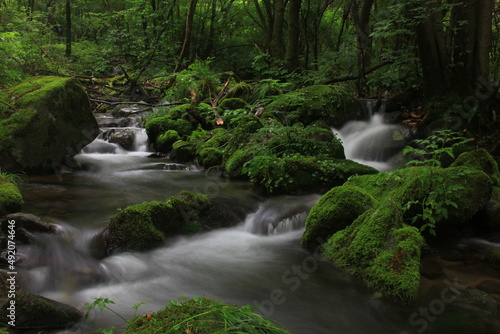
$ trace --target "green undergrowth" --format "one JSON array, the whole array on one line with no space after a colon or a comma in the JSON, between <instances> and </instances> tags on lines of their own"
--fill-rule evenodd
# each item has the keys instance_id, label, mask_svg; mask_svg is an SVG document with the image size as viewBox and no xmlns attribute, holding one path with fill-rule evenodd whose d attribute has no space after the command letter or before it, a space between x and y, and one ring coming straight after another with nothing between
<instances>
[{"instance_id":1,"label":"green undergrowth","mask_svg":"<svg viewBox=\"0 0 500 334\"><path fill-rule=\"evenodd\" d=\"M133 318L128 322L128 326L125 333L132 334L172 333L175 334L192 333L203 334L244 333L267 334L286 334L290 332L275 325L268 319L254 312L252 307L248 306L239 307L204 297L194 297L193 299L181 301L171 301L167 307L151 315L144 315Z\"/></svg>"}]
</instances>

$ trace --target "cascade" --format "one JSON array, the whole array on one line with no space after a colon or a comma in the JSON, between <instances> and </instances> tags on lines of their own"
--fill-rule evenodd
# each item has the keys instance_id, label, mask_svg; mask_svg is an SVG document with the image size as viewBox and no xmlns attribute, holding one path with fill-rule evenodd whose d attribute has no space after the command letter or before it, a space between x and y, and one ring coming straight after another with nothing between
<instances>
[{"instance_id":1,"label":"cascade","mask_svg":"<svg viewBox=\"0 0 500 334\"><path fill-rule=\"evenodd\" d=\"M346 158L371 166L379 170L386 171L393 169L389 161L392 157L401 152L405 144L405 139L407 135L407 130L402 126L393 124L389 124L384 121L385 102L383 100L361 99L359 103L367 120L362 120L348 121L340 130L332 129L342 141L344 147Z\"/></svg>"}]
</instances>

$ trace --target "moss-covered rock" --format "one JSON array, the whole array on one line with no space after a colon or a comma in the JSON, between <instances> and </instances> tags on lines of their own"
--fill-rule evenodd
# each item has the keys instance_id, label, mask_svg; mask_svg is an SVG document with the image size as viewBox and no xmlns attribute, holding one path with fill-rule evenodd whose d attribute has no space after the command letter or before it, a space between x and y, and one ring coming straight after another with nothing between
<instances>
[{"instance_id":1,"label":"moss-covered rock","mask_svg":"<svg viewBox=\"0 0 500 334\"><path fill-rule=\"evenodd\" d=\"M222 150L217 148L210 147L208 148L203 148L199 153L198 161L199 165L203 166L207 168L222 164L223 155Z\"/></svg>"},{"instance_id":2,"label":"moss-covered rock","mask_svg":"<svg viewBox=\"0 0 500 334\"><path fill-rule=\"evenodd\" d=\"M341 186L333 188L320 198L317 204L313 207L308 215L306 223L306 229L302 237L302 243L304 247L311 249L323 243L327 240L335 233L347 227L364 212L372 208L376 205L376 200L364 190L360 188L351 186Z\"/></svg>"},{"instance_id":3,"label":"moss-covered rock","mask_svg":"<svg viewBox=\"0 0 500 334\"><path fill-rule=\"evenodd\" d=\"M172 145L177 141L181 140L180 136L176 130L169 130L157 137L156 145L157 149L157 151L163 153L167 153L172 149Z\"/></svg>"},{"instance_id":4,"label":"moss-covered rock","mask_svg":"<svg viewBox=\"0 0 500 334\"><path fill-rule=\"evenodd\" d=\"M3 171L52 172L61 164L71 165L71 158L79 152L82 148L95 139L99 132L96 120L92 113L88 97L83 87L76 79L53 77L34 77L2 92L1 97L2 101L0 109L0 166Z\"/></svg>"},{"instance_id":5,"label":"moss-covered rock","mask_svg":"<svg viewBox=\"0 0 500 334\"><path fill-rule=\"evenodd\" d=\"M392 199L386 198L376 207L367 211L360 216L350 225L344 229L335 233L322 247L322 255L339 265L355 275L361 277L366 284L399 301L406 302L410 301L416 297L420 287L420 261L421 249L424 241L417 228L404 225L401 209Z\"/></svg>"},{"instance_id":6,"label":"moss-covered rock","mask_svg":"<svg viewBox=\"0 0 500 334\"><path fill-rule=\"evenodd\" d=\"M196 297L192 299L182 302L170 302L168 306L151 315L143 315L132 318L128 323L126 334L139 333L195 333L202 334L225 333L254 333L279 334L289 334L289 332L276 326L269 320L258 314L253 312L251 306L245 306L241 308L205 297L201 298Z\"/></svg>"},{"instance_id":7,"label":"moss-covered rock","mask_svg":"<svg viewBox=\"0 0 500 334\"><path fill-rule=\"evenodd\" d=\"M295 155L290 157L280 158L276 156L259 156L255 157L244 165L242 172L250 177L250 181L261 186L269 193L280 193L299 194L321 192L344 183L350 177L355 175L373 174L379 172L371 167L360 164L351 160L339 159L321 159L300 155Z\"/></svg>"},{"instance_id":8,"label":"moss-covered rock","mask_svg":"<svg viewBox=\"0 0 500 334\"><path fill-rule=\"evenodd\" d=\"M472 151L463 153L457 157L457 159L452 163L451 167L457 167L461 166L482 171L488 175L492 180L495 187L500 187L500 173L499 168L497 163L489 153L484 149L479 149Z\"/></svg>"},{"instance_id":9,"label":"moss-covered rock","mask_svg":"<svg viewBox=\"0 0 500 334\"><path fill-rule=\"evenodd\" d=\"M152 143L156 143L159 136L164 133L170 130L174 130L181 136L188 136L194 130L190 122L183 119L173 119L167 116L157 117L147 121L145 125L146 131L149 139Z\"/></svg>"},{"instance_id":10,"label":"moss-covered rock","mask_svg":"<svg viewBox=\"0 0 500 334\"><path fill-rule=\"evenodd\" d=\"M184 163L188 162L193 161L196 154L196 149L195 145L185 141L177 141L172 145L172 149L170 157L173 160L179 163Z\"/></svg>"},{"instance_id":11,"label":"moss-covered rock","mask_svg":"<svg viewBox=\"0 0 500 334\"><path fill-rule=\"evenodd\" d=\"M296 122L301 122L307 125L318 120L324 120L330 125L337 128L343 125L349 118L355 101L353 96L349 94L340 86L315 85L303 88L297 91L281 95L267 106L265 110L277 113L284 113L286 120L286 124L292 124Z\"/></svg>"},{"instance_id":12,"label":"moss-covered rock","mask_svg":"<svg viewBox=\"0 0 500 334\"><path fill-rule=\"evenodd\" d=\"M205 195L184 191L164 202L153 201L130 206L121 211L111 219L103 233L103 238L107 255L123 251L145 251L161 245L166 238L181 234L190 234L219 227L226 227L238 222L240 218L235 215L222 203L213 201Z\"/></svg>"},{"instance_id":13,"label":"moss-covered rock","mask_svg":"<svg viewBox=\"0 0 500 334\"><path fill-rule=\"evenodd\" d=\"M15 300L15 329L21 329L26 330L30 329L43 330L66 328L73 326L81 320L82 316L81 312L72 307L44 297L17 290ZM9 301L0 308L0 324L7 325L7 322L11 320L8 316L11 312L7 309L10 305Z\"/></svg>"},{"instance_id":14,"label":"moss-covered rock","mask_svg":"<svg viewBox=\"0 0 500 334\"><path fill-rule=\"evenodd\" d=\"M378 200L388 197L392 198L394 202L403 207L408 207L403 216L410 221L418 215L431 215L435 221L438 235L459 235L464 232L465 225L475 214L485 207L491 197L492 187L492 181L484 172L464 167L441 168L437 167L412 167L379 174L358 176L349 179L345 185L357 186L365 190ZM414 224L420 228L427 222L419 218ZM422 212L423 207L433 211Z\"/></svg>"},{"instance_id":15,"label":"moss-covered rock","mask_svg":"<svg viewBox=\"0 0 500 334\"><path fill-rule=\"evenodd\" d=\"M200 126L204 128L210 128L210 126L214 121L214 115L213 108L209 105L205 103L198 104L185 104L168 109L168 117L175 119L181 119L185 120L189 122L193 128Z\"/></svg>"},{"instance_id":16,"label":"moss-covered rock","mask_svg":"<svg viewBox=\"0 0 500 334\"><path fill-rule=\"evenodd\" d=\"M20 211L24 203L23 198L17 186L14 184L5 180L0 174L0 216L6 214L15 212Z\"/></svg>"}]
</instances>

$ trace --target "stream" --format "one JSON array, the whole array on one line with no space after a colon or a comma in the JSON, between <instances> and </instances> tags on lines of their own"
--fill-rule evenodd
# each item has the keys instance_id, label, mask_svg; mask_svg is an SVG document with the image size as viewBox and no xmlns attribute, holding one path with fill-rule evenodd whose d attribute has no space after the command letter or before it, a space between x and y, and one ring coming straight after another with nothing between
<instances>
[{"instance_id":1,"label":"stream","mask_svg":"<svg viewBox=\"0 0 500 334\"><path fill-rule=\"evenodd\" d=\"M295 334L401 333L408 325L408 315L413 312L382 297L319 256L303 249L300 243L308 210L316 203L321 195L267 197L257 194L250 182L206 176L198 167L176 164L164 158L148 158L146 137L143 129L133 128L138 134L132 152L98 138L75 157L84 170L66 174L31 177L23 189L26 203L23 211L40 216L43 220L57 225L59 233L55 235L39 235L41 242L35 245L18 247L24 270L19 275L21 286L27 290L71 305L85 312L84 305L99 297L109 298L116 303L110 307L126 318L133 317L135 310L131 307L141 302L148 303L139 308L138 314L154 311L182 297L204 296L239 305L262 306L256 311L271 318ZM160 248L144 253L121 253L98 261L92 255L92 239L119 209L140 202L166 199L182 190L200 192L223 200L247 213L246 219L234 227L170 239ZM91 312L90 321L68 332L92 333L96 329L122 325L123 321L110 312ZM349 124L339 131L345 142L349 137L349 131L374 128L368 122ZM380 169L390 169L383 161L359 158L359 152L354 154L362 161L369 160ZM378 120L377 127L385 126Z\"/></svg>"}]
</instances>

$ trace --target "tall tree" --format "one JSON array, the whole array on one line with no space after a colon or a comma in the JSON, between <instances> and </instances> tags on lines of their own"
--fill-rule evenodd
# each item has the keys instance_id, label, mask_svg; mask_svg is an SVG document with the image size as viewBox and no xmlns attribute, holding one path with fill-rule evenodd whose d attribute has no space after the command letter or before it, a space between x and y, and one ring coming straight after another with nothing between
<instances>
[{"instance_id":1,"label":"tall tree","mask_svg":"<svg viewBox=\"0 0 500 334\"><path fill-rule=\"evenodd\" d=\"M66 16L66 44L65 55L66 57L70 57L72 53L72 32L71 11L71 0L66 0L65 12Z\"/></svg>"},{"instance_id":2,"label":"tall tree","mask_svg":"<svg viewBox=\"0 0 500 334\"><path fill-rule=\"evenodd\" d=\"M352 0L352 4L351 7L353 19L356 27L358 56L358 78L356 83L359 96L364 96L368 91L365 72L369 64L371 53L372 44L371 31L369 22L371 9L375 0L365 0L361 2L358 0Z\"/></svg>"},{"instance_id":3,"label":"tall tree","mask_svg":"<svg viewBox=\"0 0 500 334\"><path fill-rule=\"evenodd\" d=\"M196 8L197 0L190 0L188 10L186 16L185 24L184 39L181 51L179 57L178 61L174 70L174 72L178 72L182 67L183 60L189 57L189 51L191 40L193 25L194 16Z\"/></svg>"},{"instance_id":4,"label":"tall tree","mask_svg":"<svg viewBox=\"0 0 500 334\"><path fill-rule=\"evenodd\" d=\"M291 72L298 68L299 68L299 57L300 47L299 43L300 37L300 16L301 0L290 0L290 5L288 14L288 41L285 58L286 66L289 72Z\"/></svg>"}]
</instances>

